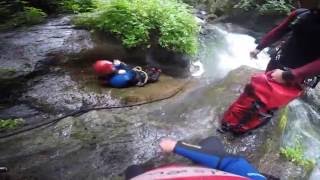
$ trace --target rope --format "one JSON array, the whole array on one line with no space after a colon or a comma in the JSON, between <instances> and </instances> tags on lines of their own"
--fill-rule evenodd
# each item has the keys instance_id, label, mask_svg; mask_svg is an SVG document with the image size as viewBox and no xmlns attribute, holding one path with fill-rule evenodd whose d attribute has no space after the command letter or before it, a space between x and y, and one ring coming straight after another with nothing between
<instances>
[{"instance_id":1,"label":"rope","mask_svg":"<svg viewBox=\"0 0 320 180\"><path fill-rule=\"evenodd\" d=\"M183 90L184 86L183 86L180 88L174 93L163 98L156 99L149 101L129 105L117 106L108 106L94 107L83 109L78 110L65 115L61 117L52 119L48 121L34 125L34 126L22 128L18 130L11 132L5 134L0 136L0 139L3 139L20 134L26 132L31 131L31 130L46 126L49 127L54 124L60 121L65 118L73 116L73 117L82 115L83 114L93 110L112 109L117 109L133 107L137 106L141 106L143 105L161 101L172 98Z\"/></svg>"},{"instance_id":2,"label":"rope","mask_svg":"<svg viewBox=\"0 0 320 180\"><path fill-rule=\"evenodd\" d=\"M135 85L140 86L144 86L147 82L149 78L147 73L145 71L144 72L140 66L137 66L133 68L134 71L143 73L145 76L145 78L143 82L140 81Z\"/></svg>"}]
</instances>

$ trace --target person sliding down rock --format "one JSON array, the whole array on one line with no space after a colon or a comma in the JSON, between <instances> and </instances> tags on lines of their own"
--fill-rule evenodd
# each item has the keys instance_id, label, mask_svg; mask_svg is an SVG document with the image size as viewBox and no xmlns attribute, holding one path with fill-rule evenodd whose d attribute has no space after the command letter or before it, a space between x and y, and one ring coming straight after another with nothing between
<instances>
[{"instance_id":1,"label":"person sliding down rock","mask_svg":"<svg viewBox=\"0 0 320 180\"><path fill-rule=\"evenodd\" d=\"M157 81L159 78L161 71L159 68L151 67L153 68L147 68L143 70L141 67L137 67L133 68L130 67L124 63L118 60L113 60L115 61L111 62L107 60L97 60L93 66L94 71L98 77L99 81L100 79L101 84L117 88L123 88L133 86L143 86L148 83L152 83Z\"/></svg>"},{"instance_id":2,"label":"person sliding down rock","mask_svg":"<svg viewBox=\"0 0 320 180\"><path fill-rule=\"evenodd\" d=\"M163 152L169 153L173 152L187 158L197 164L189 166L185 165L169 165L163 166L147 171L140 165L133 165L128 167L125 172L126 179L137 180L152 180L156 179L167 180L197 180L201 179L212 180L262 180L266 180L267 178L261 174L244 158L227 153L224 149L222 142L216 137L209 137L200 142L199 145L194 145L179 141L167 138L162 139L159 145Z\"/></svg>"}]
</instances>

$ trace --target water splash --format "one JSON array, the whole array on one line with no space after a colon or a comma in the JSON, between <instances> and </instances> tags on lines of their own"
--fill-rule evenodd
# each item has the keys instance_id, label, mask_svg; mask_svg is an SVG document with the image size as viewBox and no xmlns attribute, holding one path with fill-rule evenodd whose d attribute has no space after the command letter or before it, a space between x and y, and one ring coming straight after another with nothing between
<instances>
[{"instance_id":1,"label":"water splash","mask_svg":"<svg viewBox=\"0 0 320 180\"><path fill-rule=\"evenodd\" d=\"M259 54L257 59L251 59L249 55L250 51L254 50L257 45L254 38L248 35L228 32L217 26L211 25L209 29L206 35L205 35L200 39L201 45L199 54L197 58L197 61L193 63L192 76L203 76L207 77L211 79L220 79L226 76L230 71L235 69L243 65L246 65L258 69L263 70L265 69L270 58L267 52L268 49L266 49Z\"/></svg>"}]
</instances>

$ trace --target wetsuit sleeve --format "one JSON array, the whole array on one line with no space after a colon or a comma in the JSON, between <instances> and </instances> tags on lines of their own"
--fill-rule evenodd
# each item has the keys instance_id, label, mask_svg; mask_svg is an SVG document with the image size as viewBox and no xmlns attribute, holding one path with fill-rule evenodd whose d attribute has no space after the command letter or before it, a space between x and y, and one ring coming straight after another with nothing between
<instances>
[{"instance_id":1,"label":"wetsuit sleeve","mask_svg":"<svg viewBox=\"0 0 320 180\"><path fill-rule=\"evenodd\" d=\"M175 153L187 158L201 165L212 168L239 175L247 177L254 180L266 180L266 178L257 171L248 161L243 158L236 156L228 155L230 156L220 156L212 154L208 154L210 153L204 151L201 146L197 146L189 144L182 142L178 142L174 149Z\"/></svg>"},{"instance_id":2,"label":"wetsuit sleeve","mask_svg":"<svg viewBox=\"0 0 320 180\"><path fill-rule=\"evenodd\" d=\"M187 158L195 162L200 164L211 168L218 169L219 164L221 157L203 152L201 146L198 146L192 145L182 142L179 141L175 147L174 150L175 153Z\"/></svg>"},{"instance_id":3,"label":"wetsuit sleeve","mask_svg":"<svg viewBox=\"0 0 320 180\"><path fill-rule=\"evenodd\" d=\"M294 69L291 70L292 73L294 77L294 81L299 82L303 81L306 78L312 77L318 75L320 75L320 58L316 60L301 67Z\"/></svg>"},{"instance_id":4,"label":"wetsuit sleeve","mask_svg":"<svg viewBox=\"0 0 320 180\"><path fill-rule=\"evenodd\" d=\"M256 49L261 50L277 41L278 40L282 37L289 32L290 32L290 28L289 26L291 22L295 19L297 15L297 11L293 11L287 18L280 23L280 25L279 25L270 31L264 36L259 44L256 48Z\"/></svg>"}]
</instances>

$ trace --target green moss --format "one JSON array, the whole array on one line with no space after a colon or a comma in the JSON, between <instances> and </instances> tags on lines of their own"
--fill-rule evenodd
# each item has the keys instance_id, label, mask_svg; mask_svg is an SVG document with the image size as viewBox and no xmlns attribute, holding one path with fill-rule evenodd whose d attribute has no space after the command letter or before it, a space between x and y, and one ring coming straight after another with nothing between
<instances>
[{"instance_id":1,"label":"green moss","mask_svg":"<svg viewBox=\"0 0 320 180\"><path fill-rule=\"evenodd\" d=\"M24 123L24 120L20 118L18 119L9 119L3 120L5 119L0 119L0 130L3 130L14 129L20 126Z\"/></svg>"},{"instance_id":2,"label":"green moss","mask_svg":"<svg viewBox=\"0 0 320 180\"><path fill-rule=\"evenodd\" d=\"M288 107L285 107L282 111L280 116L279 125L280 131L283 132L287 124L288 119L287 115L288 117Z\"/></svg>"},{"instance_id":3,"label":"green moss","mask_svg":"<svg viewBox=\"0 0 320 180\"><path fill-rule=\"evenodd\" d=\"M297 165L304 167L306 171L310 171L314 168L315 164L315 160L305 158L304 153L303 147L302 146L301 141L298 137L295 141L295 144L291 147L285 147L280 149L280 155L286 159L296 164Z\"/></svg>"},{"instance_id":4,"label":"green moss","mask_svg":"<svg viewBox=\"0 0 320 180\"><path fill-rule=\"evenodd\" d=\"M99 7L92 13L82 14L73 20L76 25L111 33L119 37L125 47L129 48L138 47L147 47L160 45L160 46L172 51L184 53L191 55L196 53L198 45L198 37L199 28L189 6L177 0L112 0L108 1L100 1Z\"/></svg>"},{"instance_id":5,"label":"green moss","mask_svg":"<svg viewBox=\"0 0 320 180\"><path fill-rule=\"evenodd\" d=\"M6 76L4 77L13 75L17 72L16 69L12 68L11 68L0 68L0 74L3 78L3 76Z\"/></svg>"},{"instance_id":6,"label":"green moss","mask_svg":"<svg viewBox=\"0 0 320 180\"><path fill-rule=\"evenodd\" d=\"M94 135L88 132L85 131L87 130L81 129L83 130L79 130L72 132L71 137L74 137L72 138L76 139L86 142L90 142L96 138Z\"/></svg>"}]
</instances>

